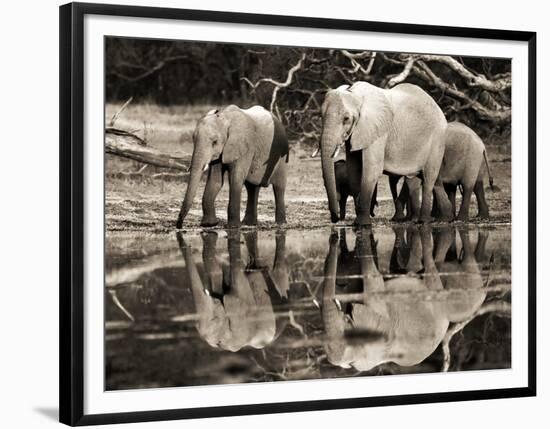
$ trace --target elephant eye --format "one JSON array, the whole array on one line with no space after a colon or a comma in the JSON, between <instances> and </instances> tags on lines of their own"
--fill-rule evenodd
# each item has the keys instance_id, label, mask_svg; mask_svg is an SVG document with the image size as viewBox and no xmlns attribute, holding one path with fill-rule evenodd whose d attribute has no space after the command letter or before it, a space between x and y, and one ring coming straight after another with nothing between
<instances>
[{"instance_id":1,"label":"elephant eye","mask_svg":"<svg viewBox=\"0 0 550 429\"><path fill-rule=\"evenodd\" d=\"M216 145L218 141L219 140L215 139L212 141L212 145Z\"/></svg>"},{"instance_id":2,"label":"elephant eye","mask_svg":"<svg viewBox=\"0 0 550 429\"><path fill-rule=\"evenodd\" d=\"M343 120L345 124L346 123L350 121L350 117L349 116L345 116Z\"/></svg>"}]
</instances>

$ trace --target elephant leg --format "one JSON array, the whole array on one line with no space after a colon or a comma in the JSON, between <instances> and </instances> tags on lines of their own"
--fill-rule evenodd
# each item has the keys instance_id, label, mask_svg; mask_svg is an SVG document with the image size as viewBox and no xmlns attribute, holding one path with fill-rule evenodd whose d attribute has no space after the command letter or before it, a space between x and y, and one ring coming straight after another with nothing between
<instances>
[{"instance_id":1,"label":"elephant leg","mask_svg":"<svg viewBox=\"0 0 550 429\"><path fill-rule=\"evenodd\" d=\"M407 219L414 222L418 221L420 215L421 205L420 207L421 184L421 179L415 177L411 178L406 178L403 186L407 186L408 205L407 214Z\"/></svg>"},{"instance_id":2,"label":"elephant leg","mask_svg":"<svg viewBox=\"0 0 550 429\"><path fill-rule=\"evenodd\" d=\"M437 201L437 198L435 197L435 193L433 193L433 201L431 215L432 218L438 218L440 212L439 209Z\"/></svg>"},{"instance_id":3,"label":"elephant leg","mask_svg":"<svg viewBox=\"0 0 550 429\"><path fill-rule=\"evenodd\" d=\"M403 185L399 194L397 192L397 185L401 177L400 175L389 174L389 180L390 188L395 208L395 213L391 220L392 221L398 222L406 220L405 212L405 208L408 197L408 188L404 180Z\"/></svg>"},{"instance_id":4,"label":"elephant leg","mask_svg":"<svg viewBox=\"0 0 550 429\"><path fill-rule=\"evenodd\" d=\"M216 216L215 207L215 200L223 185L223 166L221 162L210 165L207 181L205 187L202 201L203 217L200 224L206 227L218 225L219 220Z\"/></svg>"},{"instance_id":5,"label":"elephant leg","mask_svg":"<svg viewBox=\"0 0 550 429\"><path fill-rule=\"evenodd\" d=\"M275 222L278 224L286 224L286 211L284 198L285 190L284 186L273 184L273 189L275 200Z\"/></svg>"},{"instance_id":6,"label":"elephant leg","mask_svg":"<svg viewBox=\"0 0 550 429\"><path fill-rule=\"evenodd\" d=\"M431 221L432 198L432 194L435 190L435 195L437 199L440 213L440 219L445 220L452 220L451 209L451 205L444 191L442 182L439 177L439 173L442 162L444 151L444 144L440 147L434 148L422 172L423 177L422 198L420 218L420 222L425 223Z\"/></svg>"},{"instance_id":7,"label":"elephant leg","mask_svg":"<svg viewBox=\"0 0 550 429\"><path fill-rule=\"evenodd\" d=\"M453 218L456 214L456 196L457 184L455 183L447 183L443 185L448 198L451 204L451 207Z\"/></svg>"},{"instance_id":8,"label":"elephant leg","mask_svg":"<svg viewBox=\"0 0 550 429\"><path fill-rule=\"evenodd\" d=\"M346 191L342 190L339 193L339 200L340 220L345 220L346 212L346 206L348 197L348 193Z\"/></svg>"},{"instance_id":9,"label":"elephant leg","mask_svg":"<svg viewBox=\"0 0 550 429\"><path fill-rule=\"evenodd\" d=\"M229 180L230 192L228 210L228 222L227 226L231 228L240 226L240 215L241 195L245 177L241 170L237 165L233 165L230 169Z\"/></svg>"},{"instance_id":10,"label":"elephant leg","mask_svg":"<svg viewBox=\"0 0 550 429\"><path fill-rule=\"evenodd\" d=\"M469 221L469 211L471 198L473 191L473 186L469 184L468 185L464 184L463 187L463 191L462 200L459 212L457 218L457 220L465 222Z\"/></svg>"},{"instance_id":11,"label":"elephant leg","mask_svg":"<svg viewBox=\"0 0 550 429\"><path fill-rule=\"evenodd\" d=\"M286 178L286 174L287 164L283 163L279 168L278 172L272 179L272 183L275 201L275 222L278 224L282 224L286 223L286 213L285 198Z\"/></svg>"},{"instance_id":12,"label":"elephant leg","mask_svg":"<svg viewBox=\"0 0 550 429\"><path fill-rule=\"evenodd\" d=\"M437 220L442 221L451 221L454 217L452 205L447 193L445 191L443 184L438 177L433 187L434 203L436 202L438 211Z\"/></svg>"},{"instance_id":13,"label":"elephant leg","mask_svg":"<svg viewBox=\"0 0 550 429\"><path fill-rule=\"evenodd\" d=\"M383 146L377 147L371 147L363 150L363 155L362 162L363 168L361 180L361 186L358 204L356 210L357 213L356 224L361 225L368 225L372 224L372 219L370 214L370 210L375 189L379 178L383 171L383 159L384 155Z\"/></svg>"},{"instance_id":14,"label":"elephant leg","mask_svg":"<svg viewBox=\"0 0 550 429\"><path fill-rule=\"evenodd\" d=\"M474 187L474 191L478 205L478 213L477 217L483 219L489 219L489 211L487 203L485 197L485 193L483 185L483 180L478 180Z\"/></svg>"},{"instance_id":15,"label":"elephant leg","mask_svg":"<svg viewBox=\"0 0 550 429\"><path fill-rule=\"evenodd\" d=\"M370 213L371 217L375 217L375 209L378 204L377 197L378 184L376 184L374 189L373 194L371 201Z\"/></svg>"},{"instance_id":16,"label":"elephant leg","mask_svg":"<svg viewBox=\"0 0 550 429\"><path fill-rule=\"evenodd\" d=\"M247 192L247 204L244 217L242 223L245 225L257 225L257 210L258 198L260 187L249 182L245 181L245 185Z\"/></svg>"}]
</instances>

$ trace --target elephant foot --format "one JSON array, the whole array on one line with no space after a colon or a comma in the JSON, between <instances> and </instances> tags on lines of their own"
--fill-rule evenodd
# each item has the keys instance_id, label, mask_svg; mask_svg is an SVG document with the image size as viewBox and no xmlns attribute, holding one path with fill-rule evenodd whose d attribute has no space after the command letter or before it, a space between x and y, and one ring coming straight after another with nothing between
<instances>
[{"instance_id":1,"label":"elephant foot","mask_svg":"<svg viewBox=\"0 0 550 429\"><path fill-rule=\"evenodd\" d=\"M201 221L200 225L204 227L211 227L215 226L219 224L219 219L214 217L215 218L203 218Z\"/></svg>"},{"instance_id":2,"label":"elephant foot","mask_svg":"<svg viewBox=\"0 0 550 429\"><path fill-rule=\"evenodd\" d=\"M444 215L441 214L435 218L437 221L442 222L451 222L455 219L454 218L452 214Z\"/></svg>"},{"instance_id":3,"label":"elephant foot","mask_svg":"<svg viewBox=\"0 0 550 429\"><path fill-rule=\"evenodd\" d=\"M337 223L339 221L339 217L338 214L334 213L331 212L331 222L333 223Z\"/></svg>"},{"instance_id":4,"label":"elephant foot","mask_svg":"<svg viewBox=\"0 0 550 429\"><path fill-rule=\"evenodd\" d=\"M396 213L390 220L393 222L404 222L410 219L406 216L402 213Z\"/></svg>"},{"instance_id":5,"label":"elephant foot","mask_svg":"<svg viewBox=\"0 0 550 429\"><path fill-rule=\"evenodd\" d=\"M227 228L232 229L240 228L241 225L239 221L231 221L227 223Z\"/></svg>"},{"instance_id":6,"label":"elephant foot","mask_svg":"<svg viewBox=\"0 0 550 429\"><path fill-rule=\"evenodd\" d=\"M488 220L489 218L489 213L487 212L479 212L476 217L477 219L484 220Z\"/></svg>"},{"instance_id":7,"label":"elephant foot","mask_svg":"<svg viewBox=\"0 0 550 429\"><path fill-rule=\"evenodd\" d=\"M243 219L242 223L243 225L252 226L256 226L257 224L257 219L245 216Z\"/></svg>"},{"instance_id":8,"label":"elephant foot","mask_svg":"<svg viewBox=\"0 0 550 429\"><path fill-rule=\"evenodd\" d=\"M464 214L460 214L456 217L456 221L463 222L467 223L469 220L469 216Z\"/></svg>"},{"instance_id":9,"label":"elephant foot","mask_svg":"<svg viewBox=\"0 0 550 429\"><path fill-rule=\"evenodd\" d=\"M420 216L416 221L416 223L421 224L427 224L432 222L433 220L434 219L430 216Z\"/></svg>"},{"instance_id":10,"label":"elephant foot","mask_svg":"<svg viewBox=\"0 0 550 429\"><path fill-rule=\"evenodd\" d=\"M354 225L359 226L368 226L372 225L372 218L368 214L366 215L358 214L355 220Z\"/></svg>"},{"instance_id":11,"label":"elephant foot","mask_svg":"<svg viewBox=\"0 0 550 429\"><path fill-rule=\"evenodd\" d=\"M281 218L276 219L276 224L281 225L288 223L286 221L286 217L283 217Z\"/></svg>"}]
</instances>

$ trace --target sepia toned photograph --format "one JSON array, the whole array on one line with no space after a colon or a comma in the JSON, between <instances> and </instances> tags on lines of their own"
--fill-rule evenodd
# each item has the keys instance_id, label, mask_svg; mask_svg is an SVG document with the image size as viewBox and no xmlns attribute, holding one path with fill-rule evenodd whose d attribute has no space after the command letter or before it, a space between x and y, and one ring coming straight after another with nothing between
<instances>
[{"instance_id":1,"label":"sepia toned photograph","mask_svg":"<svg viewBox=\"0 0 550 429\"><path fill-rule=\"evenodd\" d=\"M105 127L105 286L104 300L105 390L117 390L473 371L511 369L511 173L512 63L509 58L440 55L436 52L398 52L242 44L118 37L104 37Z\"/></svg>"}]
</instances>

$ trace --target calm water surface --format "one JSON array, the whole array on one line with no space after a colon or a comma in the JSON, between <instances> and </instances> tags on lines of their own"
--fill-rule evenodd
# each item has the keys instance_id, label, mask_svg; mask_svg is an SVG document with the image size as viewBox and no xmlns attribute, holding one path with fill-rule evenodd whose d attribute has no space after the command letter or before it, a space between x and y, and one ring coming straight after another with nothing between
<instances>
[{"instance_id":1,"label":"calm water surface","mask_svg":"<svg viewBox=\"0 0 550 429\"><path fill-rule=\"evenodd\" d=\"M105 334L106 342L106 386L107 390L232 383L509 368L511 361L511 333L510 226L486 227L467 226L423 227L406 225L368 229L337 228L306 231L209 231L170 235L109 233L106 242Z\"/></svg>"}]
</instances>

